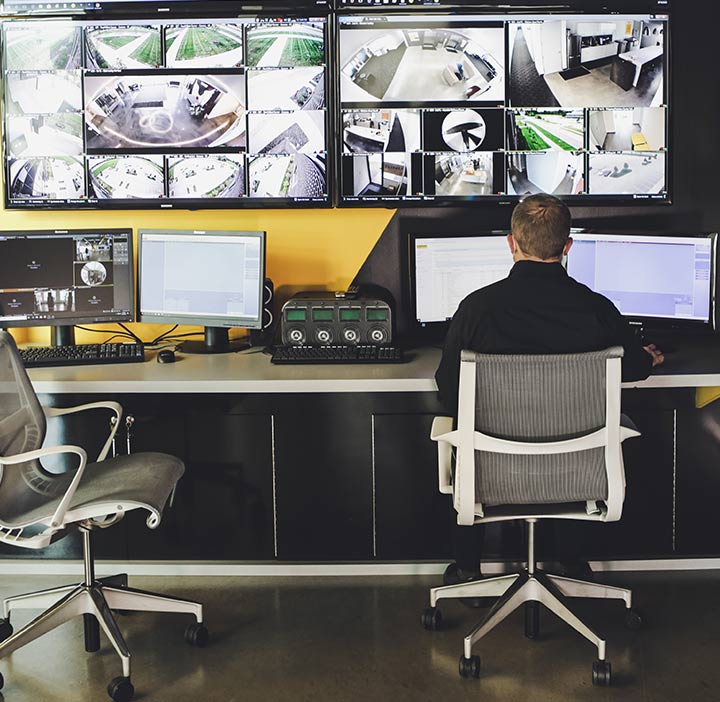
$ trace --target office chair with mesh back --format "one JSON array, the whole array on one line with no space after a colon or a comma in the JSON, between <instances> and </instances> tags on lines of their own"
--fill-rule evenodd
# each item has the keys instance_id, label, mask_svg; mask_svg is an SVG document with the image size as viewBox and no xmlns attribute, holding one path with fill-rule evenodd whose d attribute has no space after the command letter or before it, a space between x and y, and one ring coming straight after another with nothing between
<instances>
[{"instance_id":1,"label":"office chair with mesh back","mask_svg":"<svg viewBox=\"0 0 720 702\"><path fill-rule=\"evenodd\" d=\"M522 572L431 589L430 606L422 615L423 626L430 630L442 627L442 615L436 603L445 598L500 597L483 621L466 636L458 670L462 677L480 677L480 657L472 654L472 646L519 606L525 604L525 634L530 638L537 637L539 602L552 611L597 647L598 655L592 670L593 685L611 685L611 664L606 658L606 642L573 612L565 598L581 597L622 599L627 607L625 622L631 629L641 626L640 615L632 609L631 590L542 573L535 561L535 523L545 518L608 522L620 519L625 490L621 442L639 434L620 413L622 347L602 351L561 355L487 355L466 351L461 353L457 430L449 417L435 417L431 437L438 445L440 491L453 496L459 526L522 519L527 523L527 566Z\"/></svg>"},{"instance_id":2,"label":"office chair with mesh back","mask_svg":"<svg viewBox=\"0 0 720 702\"><path fill-rule=\"evenodd\" d=\"M110 610L192 613L197 620L186 629L186 640L193 645L204 645L209 637L203 622L202 605L196 602L171 598L127 587L127 576L95 579L90 536L92 529L107 527L117 522L130 510L141 508L149 512L147 527L157 528L167 500L184 470L181 460L161 453L142 453L106 459L122 413L122 407L114 402L102 401L65 409L45 408L40 405L24 368L13 339L7 332L0 331L0 542L38 550L66 535L71 527L79 529L83 540L84 579L82 583L9 598L4 601L4 619L0 621L0 659L78 615L84 615L86 651L99 649L99 627L103 629L122 661L122 675L111 681L107 693L117 702L127 702L135 694L131 679L129 650ZM77 446L41 447L45 436L47 418L101 408L112 410L114 419L109 435L95 463L88 463L85 450ZM66 473L52 473L43 468L40 461L44 456L74 454L78 460L78 468ZM27 608L47 608L42 614L14 634L10 622L10 611ZM0 688L5 683L0 673Z\"/></svg>"}]
</instances>

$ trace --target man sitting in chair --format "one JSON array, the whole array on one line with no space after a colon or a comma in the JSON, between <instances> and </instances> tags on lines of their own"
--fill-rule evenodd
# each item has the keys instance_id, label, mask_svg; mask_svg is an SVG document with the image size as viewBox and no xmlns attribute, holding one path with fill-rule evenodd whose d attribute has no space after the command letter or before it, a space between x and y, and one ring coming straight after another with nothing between
<instances>
[{"instance_id":1,"label":"man sitting in chair","mask_svg":"<svg viewBox=\"0 0 720 702\"><path fill-rule=\"evenodd\" d=\"M570 237L571 215L566 205L552 195L538 194L525 198L513 211L508 244L515 262L507 278L473 292L462 301L453 317L446 340L441 361L435 376L441 401L451 415L456 416L457 408L460 353L462 349L491 354L525 354L578 353L618 346L623 346L622 377L624 381L645 379L650 374L651 368L662 363L665 357L654 345L644 346L611 301L571 278L560 262L574 243ZM455 539L455 561L445 570L445 585L480 578L479 562L482 526L457 527ZM574 553L565 571L570 575L579 575L589 567L578 562ZM578 544L565 544L565 551L579 551Z\"/></svg>"}]
</instances>

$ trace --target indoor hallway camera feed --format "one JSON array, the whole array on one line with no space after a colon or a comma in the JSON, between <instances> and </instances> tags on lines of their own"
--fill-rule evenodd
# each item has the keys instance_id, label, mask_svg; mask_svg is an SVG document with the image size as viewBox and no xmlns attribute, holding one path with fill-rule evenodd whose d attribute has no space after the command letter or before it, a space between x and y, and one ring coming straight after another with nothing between
<instances>
[{"instance_id":1,"label":"indoor hallway camera feed","mask_svg":"<svg viewBox=\"0 0 720 702\"><path fill-rule=\"evenodd\" d=\"M127 24L120 26L110 26L88 27L85 32L86 66L89 70L118 69L141 69L156 68L162 65L160 26Z\"/></svg>"},{"instance_id":2,"label":"indoor hallway camera feed","mask_svg":"<svg viewBox=\"0 0 720 702\"><path fill-rule=\"evenodd\" d=\"M252 154L276 154L313 153L322 151L325 143L325 114L321 111L298 111L289 113L265 114L252 113L248 116L249 134L249 148Z\"/></svg>"},{"instance_id":3,"label":"indoor hallway camera feed","mask_svg":"<svg viewBox=\"0 0 720 702\"><path fill-rule=\"evenodd\" d=\"M208 155L191 155L168 158L168 178L169 188L168 197L173 198L231 198L240 198L245 194L244 179L244 157L230 154L216 156Z\"/></svg>"},{"instance_id":4,"label":"indoor hallway camera feed","mask_svg":"<svg viewBox=\"0 0 720 702\"><path fill-rule=\"evenodd\" d=\"M9 153L12 158L58 155L66 155L79 156L83 155L83 132L82 115L75 113L62 113L58 114L25 116L10 116L7 121L7 141Z\"/></svg>"},{"instance_id":5,"label":"indoor hallway camera feed","mask_svg":"<svg viewBox=\"0 0 720 702\"><path fill-rule=\"evenodd\" d=\"M666 170L665 153L661 152L615 152L593 153L589 154L589 193L600 195L644 193L662 193L665 189L665 176Z\"/></svg>"},{"instance_id":6,"label":"indoor hallway camera feed","mask_svg":"<svg viewBox=\"0 0 720 702\"><path fill-rule=\"evenodd\" d=\"M168 27L165 34L166 64L167 68L224 68L239 67L243 65L243 25L227 23L222 25L183 25Z\"/></svg>"},{"instance_id":7,"label":"indoor hallway camera feed","mask_svg":"<svg viewBox=\"0 0 720 702\"><path fill-rule=\"evenodd\" d=\"M117 199L162 198L165 194L163 163L163 157L150 155L139 156L92 156L88 158L89 183L91 196L100 199Z\"/></svg>"},{"instance_id":8,"label":"indoor hallway camera feed","mask_svg":"<svg viewBox=\"0 0 720 702\"><path fill-rule=\"evenodd\" d=\"M504 13L487 8L487 13L433 12L421 7L379 8L377 13L347 10L338 14L339 114L335 129L340 162L340 205L373 205L386 199L406 205L471 203L483 199L519 198L530 193L547 192L586 204L646 200L669 201L667 52L665 48L670 18L660 3L646 14L568 13L544 10ZM613 168L628 177L624 159L610 165L613 183L590 178L590 168L603 154L644 152L645 174L663 168L662 179L618 177ZM601 157L601 171L608 171Z\"/></svg>"},{"instance_id":9,"label":"indoor hallway camera feed","mask_svg":"<svg viewBox=\"0 0 720 702\"><path fill-rule=\"evenodd\" d=\"M87 150L162 147L173 149L228 147L245 147L244 77L240 76L207 74L182 76L161 73L148 75L140 74L117 76L87 76L85 80L86 102Z\"/></svg>"},{"instance_id":10,"label":"indoor hallway camera feed","mask_svg":"<svg viewBox=\"0 0 720 702\"><path fill-rule=\"evenodd\" d=\"M434 158L435 171L434 180L434 193L438 196L488 196L497 192L494 185L494 154L489 153L474 152L470 154L449 153L443 154L436 154Z\"/></svg>"},{"instance_id":11,"label":"indoor hallway camera feed","mask_svg":"<svg viewBox=\"0 0 720 702\"><path fill-rule=\"evenodd\" d=\"M666 121L665 108L657 107L654 108L637 108L589 110L589 151L660 151L665 149L665 125Z\"/></svg>"},{"instance_id":12,"label":"indoor hallway camera feed","mask_svg":"<svg viewBox=\"0 0 720 702\"><path fill-rule=\"evenodd\" d=\"M446 17L439 21L414 22L408 18L392 17L353 22L353 18L341 18L340 33L340 66L341 76L340 95L343 103L440 101L447 102L480 101L503 104L505 95L505 79L504 60L505 54L504 31L502 23L487 23L469 20L462 26L447 26Z\"/></svg>"},{"instance_id":13,"label":"indoor hallway camera feed","mask_svg":"<svg viewBox=\"0 0 720 702\"><path fill-rule=\"evenodd\" d=\"M420 123L421 125L420 111L416 109L386 109L370 111L347 111L342 113L343 145L343 153L407 152L420 151L421 144Z\"/></svg>"},{"instance_id":14,"label":"indoor hallway camera feed","mask_svg":"<svg viewBox=\"0 0 720 702\"><path fill-rule=\"evenodd\" d=\"M287 69L265 69L248 71L247 97L249 110L258 111L322 110L325 106L325 69L320 67L313 66Z\"/></svg>"},{"instance_id":15,"label":"indoor hallway camera feed","mask_svg":"<svg viewBox=\"0 0 720 702\"><path fill-rule=\"evenodd\" d=\"M664 104L664 70L665 56L664 39L667 22L660 19L642 19L632 16L624 17L607 16L598 18L550 19L540 22L508 22L509 84L510 105L520 107L650 107Z\"/></svg>"},{"instance_id":16,"label":"indoor hallway camera feed","mask_svg":"<svg viewBox=\"0 0 720 702\"><path fill-rule=\"evenodd\" d=\"M265 24L249 28L247 32L247 66L260 68L271 67L288 67L319 66L325 64L324 33L322 25L310 23L287 23L280 25Z\"/></svg>"},{"instance_id":17,"label":"indoor hallway camera feed","mask_svg":"<svg viewBox=\"0 0 720 702\"><path fill-rule=\"evenodd\" d=\"M298 154L275 156L248 157L249 196L256 198L320 198L327 194L325 154L304 155Z\"/></svg>"},{"instance_id":18,"label":"indoor hallway camera feed","mask_svg":"<svg viewBox=\"0 0 720 702\"><path fill-rule=\"evenodd\" d=\"M0 234L0 278L3 282L0 291L0 322L9 326L31 326L47 324L49 320L67 320L67 324L108 320L126 321L132 318L132 262L130 258L130 230L111 232L4 232Z\"/></svg>"},{"instance_id":19,"label":"indoor hallway camera feed","mask_svg":"<svg viewBox=\"0 0 720 702\"><path fill-rule=\"evenodd\" d=\"M559 152L545 152L543 153L515 153L507 155L507 192L521 197L527 195L546 193L561 197L584 193L584 157L582 153Z\"/></svg>"},{"instance_id":20,"label":"indoor hallway camera feed","mask_svg":"<svg viewBox=\"0 0 720 702\"><path fill-rule=\"evenodd\" d=\"M396 153L387 152L378 154L356 155L345 157L343 163L343 169L351 172L344 178L345 186L351 189L343 194L363 198L398 198L408 194L411 181L412 164L410 155L405 153Z\"/></svg>"},{"instance_id":21,"label":"indoor hallway camera feed","mask_svg":"<svg viewBox=\"0 0 720 702\"><path fill-rule=\"evenodd\" d=\"M512 151L579 151L584 149L585 127L584 110L540 109L507 109L507 150Z\"/></svg>"},{"instance_id":22,"label":"indoor hallway camera feed","mask_svg":"<svg viewBox=\"0 0 720 702\"><path fill-rule=\"evenodd\" d=\"M332 204L327 172L329 109L326 103L327 71L327 17L289 18L248 15L225 19L179 18L170 13L164 19L44 19L40 21L9 19L0 24L4 89L2 109L5 199L6 208L106 209L117 208L320 207ZM252 160L255 180L248 180Z\"/></svg>"},{"instance_id":23,"label":"indoor hallway camera feed","mask_svg":"<svg viewBox=\"0 0 720 702\"><path fill-rule=\"evenodd\" d=\"M22 200L70 200L83 198L86 194L84 166L80 159L67 156L48 157L10 160L8 164L9 179L8 186L10 197Z\"/></svg>"}]
</instances>

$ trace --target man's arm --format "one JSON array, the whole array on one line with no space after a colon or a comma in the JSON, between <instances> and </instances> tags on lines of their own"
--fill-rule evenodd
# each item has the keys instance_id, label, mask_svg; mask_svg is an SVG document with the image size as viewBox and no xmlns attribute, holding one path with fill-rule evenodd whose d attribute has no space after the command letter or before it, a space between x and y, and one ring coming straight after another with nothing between
<instances>
[{"instance_id":1,"label":"man's arm","mask_svg":"<svg viewBox=\"0 0 720 702\"><path fill-rule=\"evenodd\" d=\"M642 342L611 301L607 300L607 308L605 312L611 325L613 342L623 346L624 350L622 361L622 378L623 382L647 379L650 374L652 367L663 362L664 358L660 352L652 346L643 348Z\"/></svg>"},{"instance_id":2,"label":"man's arm","mask_svg":"<svg viewBox=\"0 0 720 702\"><path fill-rule=\"evenodd\" d=\"M464 335L463 307L461 303L451 322L444 346L441 360L435 375L441 402L451 416L457 416L458 389L459 385L460 353L468 342Z\"/></svg>"}]
</instances>

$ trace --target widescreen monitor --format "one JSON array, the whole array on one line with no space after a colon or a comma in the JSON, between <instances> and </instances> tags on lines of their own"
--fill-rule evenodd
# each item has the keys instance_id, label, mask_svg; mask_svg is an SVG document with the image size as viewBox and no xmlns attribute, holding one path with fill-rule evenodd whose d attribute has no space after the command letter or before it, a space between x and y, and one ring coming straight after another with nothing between
<instances>
[{"instance_id":1,"label":"widescreen monitor","mask_svg":"<svg viewBox=\"0 0 720 702\"><path fill-rule=\"evenodd\" d=\"M425 2L381 4L342 2L338 17L338 67L339 111L336 127L340 155L339 202L349 206L456 204L484 201L515 201L528 194L544 192L580 203L668 202L670 181L669 106L669 5L661 0L642 3L647 11L567 11L552 7L518 10L466 6L462 11L441 0L430 10Z\"/></svg>"},{"instance_id":2,"label":"widescreen monitor","mask_svg":"<svg viewBox=\"0 0 720 702\"><path fill-rule=\"evenodd\" d=\"M572 232L573 243L566 260L568 275L610 299L623 315L636 321L646 327L685 327L714 328L715 271L716 267L716 236L712 234L686 236L631 233Z\"/></svg>"},{"instance_id":3,"label":"widescreen monitor","mask_svg":"<svg viewBox=\"0 0 720 702\"><path fill-rule=\"evenodd\" d=\"M507 233L494 232L483 235L453 236L409 235L410 291L412 312L415 323L421 327L443 327L454 315L461 301L472 292L507 277L514 261L507 240Z\"/></svg>"},{"instance_id":4,"label":"widescreen monitor","mask_svg":"<svg viewBox=\"0 0 720 702\"><path fill-rule=\"evenodd\" d=\"M183 351L213 353L237 350L229 341L228 330L232 328L261 329L263 325L263 304L265 269L265 231L140 230L138 235L139 321L151 323L169 323L205 326L205 341L193 344L185 342Z\"/></svg>"},{"instance_id":5,"label":"widescreen monitor","mask_svg":"<svg viewBox=\"0 0 720 702\"><path fill-rule=\"evenodd\" d=\"M8 208L207 208L328 206L330 202L327 150L328 119L327 16L249 16L196 19L165 13L162 19L13 19L3 23L5 201Z\"/></svg>"},{"instance_id":6,"label":"widescreen monitor","mask_svg":"<svg viewBox=\"0 0 720 702\"><path fill-rule=\"evenodd\" d=\"M0 326L5 328L39 326L52 326L59 343L72 343L71 325L132 321L134 317L134 268L132 231L128 229L94 229L88 230L38 231L0 231ZM58 328L63 328L61 334L57 334Z\"/></svg>"}]
</instances>

